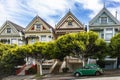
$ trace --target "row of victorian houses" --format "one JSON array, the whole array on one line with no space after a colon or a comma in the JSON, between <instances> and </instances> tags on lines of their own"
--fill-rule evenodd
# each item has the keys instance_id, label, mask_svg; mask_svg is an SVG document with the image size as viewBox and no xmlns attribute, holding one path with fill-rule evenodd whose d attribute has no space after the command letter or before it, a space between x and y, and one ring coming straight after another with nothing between
<instances>
[{"instance_id":1,"label":"row of victorian houses","mask_svg":"<svg viewBox=\"0 0 120 80\"><path fill-rule=\"evenodd\" d=\"M60 36L65 34L78 32L83 31L87 31L83 24L73 15L71 11L69 11L57 24L54 28L45 21L40 17L38 15L34 17L34 19L30 22L26 28L24 28L10 21L7 21L1 26L0 31L0 42L7 44L16 44L20 46L21 45L28 44L32 44L39 41L40 42L48 42L52 40L56 39ZM120 27L120 23L115 16L113 16L104 6L103 8L89 23L89 30L90 30L94 31L98 33L100 38L103 38L106 42L110 42L110 40L115 34L119 32ZM106 64L106 68L112 69L116 67L117 61L116 57L115 59L106 58L107 63ZM81 63L79 59L73 58L75 59L68 62L71 63L67 65L69 65L69 69L72 71ZM55 68L55 65L51 64L52 70L54 66ZM51 68L49 71L50 72L52 72ZM48 67L45 68L48 69ZM64 62L63 64L65 64ZM69 58L70 60L70 57ZM90 63L90 60L89 61Z\"/></svg>"},{"instance_id":2,"label":"row of victorian houses","mask_svg":"<svg viewBox=\"0 0 120 80\"><path fill-rule=\"evenodd\" d=\"M54 39L57 39L58 37L67 33L76 32L84 31L84 27L82 23L70 12L72 11L69 11L58 23L55 27L55 29L50 25L46 22L40 17L38 15L34 17L34 19L30 22L26 28L24 28L10 21L6 21L2 26L0 30L0 42L8 44L15 44L19 45L28 44L32 44L38 41L43 42L48 42Z\"/></svg>"}]
</instances>

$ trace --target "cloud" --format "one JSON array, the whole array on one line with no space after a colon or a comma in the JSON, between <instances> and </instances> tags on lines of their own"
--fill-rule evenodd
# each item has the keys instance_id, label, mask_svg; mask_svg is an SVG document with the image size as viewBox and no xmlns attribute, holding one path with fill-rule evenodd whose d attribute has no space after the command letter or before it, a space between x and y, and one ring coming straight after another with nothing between
<instances>
[{"instance_id":1,"label":"cloud","mask_svg":"<svg viewBox=\"0 0 120 80\"><path fill-rule=\"evenodd\" d=\"M89 14L88 18L89 16L92 20L93 16L94 18L96 14L97 15L102 8L104 7L104 2L106 7L110 12L111 12L113 16L116 16L116 13L115 13L117 10L117 19L120 20L120 0L102 0L104 1L100 0L75 0L79 3L82 4L84 9L93 11L90 13ZM113 5L113 6L112 7L112 5Z\"/></svg>"},{"instance_id":2,"label":"cloud","mask_svg":"<svg viewBox=\"0 0 120 80\"><path fill-rule=\"evenodd\" d=\"M23 26L25 26L25 25L20 23L22 23L22 19L24 23L24 21L26 15L30 15L33 13L29 12L29 9L26 4L25 6L22 2L24 0L17 1L19 0L9 0L11 1L7 0L0 0L0 13L1 11L0 16L0 26L7 20L14 21L12 22L17 23Z\"/></svg>"},{"instance_id":3,"label":"cloud","mask_svg":"<svg viewBox=\"0 0 120 80\"><path fill-rule=\"evenodd\" d=\"M36 16L34 15L38 15L47 21L53 26L54 26L57 21L58 23L58 19L53 18L55 19L53 21L51 17L51 16L56 15L62 16L62 18L64 14L65 16L66 11L67 11L72 8L73 5L74 7L74 0L43 0L45 1L41 0L7 0L3 1L5 0L0 0L0 5L1 17L0 15L1 20L0 20L2 23L0 23L1 25L6 19L7 17L7 19L19 24L23 23L23 24L21 25L25 27L25 26L30 23L24 23L22 22L29 22L31 21L29 17L33 17L31 19L34 17Z\"/></svg>"},{"instance_id":4,"label":"cloud","mask_svg":"<svg viewBox=\"0 0 120 80\"><path fill-rule=\"evenodd\" d=\"M120 3L120 1L118 0L112 0L108 1L110 0L43 0L45 1L41 0L0 0L0 26L4 23L6 19L11 20L11 21L20 25L24 27L26 27L33 18L37 15L38 15L51 25L54 27L55 23L56 25L58 21L66 14L69 9L71 9L71 11L78 10L80 9L78 8L82 8L84 9L80 12L84 12L84 10L88 10L91 12L87 13L90 15L86 16L90 18L90 19L94 17L102 8L104 4L102 3L106 1L107 1L107 5L109 5L108 3L111 1L116 2L116 3ZM120 13L120 7L119 5L114 7L108 7L107 10L108 8L113 15L115 14L115 10L119 11L118 12L118 16ZM77 7L75 5L76 3L80 5L81 6ZM72 12L76 14L78 13L76 12ZM76 16L78 17L82 16L80 15L81 16ZM87 22L89 21L87 20L86 20ZM120 17L118 17L119 18L120 20ZM117 4L113 4L115 5ZM82 15L84 15L83 13Z\"/></svg>"},{"instance_id":5,"label":"cloud","mask_svg":"<svg viewBox=\"0 0 120 80\"><path fill-rule=\"evenodd\" d=\"M102 0L75 0L79 3L82 4L84 9L91 10L93 12L91 13L90 14L88 17L92 18L102 9L103 5L104 4L100 1Z\"/></svg>"},{"instance_id":6,"label":"cloud","mask_svg":"<svg viewBox=\"0 0 120 80\"><path fill-rule=\"evenodd\" d=\"M56 15L62 16L62 18L64 14L65 16L66 11L67 11L72 8L73 5L74 7L74 0L43 0L45 1L41 0L32 0L28 2L27 1L28 6L41 17L46 19L53 27L57 21L58 23L58 19L57 18L53 20L52 20L51 16Z\"/></svg>"}]
</instances>

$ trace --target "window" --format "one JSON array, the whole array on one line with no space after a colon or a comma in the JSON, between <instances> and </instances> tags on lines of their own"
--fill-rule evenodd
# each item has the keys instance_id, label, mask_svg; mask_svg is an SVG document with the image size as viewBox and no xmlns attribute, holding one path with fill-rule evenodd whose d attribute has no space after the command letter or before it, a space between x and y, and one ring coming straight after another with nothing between
<instances>
[{"instance_id":1,"label":"window","mask_svg":"<svg viewBox=\"0 0 120 80\"><path fill-rule=\"evenodd\" d=\"M19 39L18 41L18 45L22 45L23 43L23 41Z\"/></svg>"},{"instance_id":2,"label":"window","mask_svg":"<svg viewBox=\"0 0 120 80\"><path fill-rule=\"evenodd\" d=\"M106 33L105 41L106 40L110 40L111 39L113 34L111 33Z\"/></svg>"},{"instance_id":3,"label":"window","mask_svg":"<svg viewBox=\"0 0 120 80\"><path fill-rule=\"evenodd\" d=\"M17 39L11 39L11 44L17 44Z\"/></svg>"},{"instance_id":4,"label":"window","mask_svg":"<svg viewBox=\"0 0 120 80\"><path fill-rule=\"evenodd\" d=\"M51 38L51 34L50 36L47 37Z\"/></svg>"},{"instance_id":5,"label":"window","mask_svg":"<svg viewBox=\"0 0 120 80\"><path fill-rule=\"evenodd\" d=\"M7 33L11 33L11 28L7 28Z\"/></svg>"},{"instance_id":6,"label":"window","mask_svg":"<svg viewBox=\"0 0 120 80\"><path fill-rule=\"evenodd\" d=\"M112 33L113 32L113 28L107 28L106 31L108 33Z\"/></svg>"},{"instance_id":7,"label":"window","mask_svg":"<svg viewBox=\"0 0 120 80\"><path fill-rule=\"evenodd\" d=\"M46 41L46 35L41 35L41 41Z\"/></svg>"},{"instance_id":8,"label":"window","mask_svg":"<svg viewBox=\"0 0 120 80\"><path fill-rule=\"evenodd\" d=\"M39 30L37 31L41 30L41 24L35 24L36 30Z\"/></svg>"},{"instance_id":9,"label":"window","mask_svg":"<svg viewBox=\"0 0 120 80\"><path fill-rule=\"evenodd\" d=\"M34 37L33 39L32 37L31 42L34 43L35 41Z\"/></svg>"},{"instance_id":10,"label":"window","mask_svg":"<svg viewBox=\"0 0 120 80\"><path fill-rule=\"evenodd\" d=\"M107 17L101 17L101 22L102 24L106 24L107 22Z\"/></svg>"},{"instance_id":11,"label":"window","mask_svg":"<svg viewBox=\"0 0 120 80\"><path fill-rule=\"evenodd\" d=\"M72 18L70 16L67 21L68 21L68 26L72 26Z\"/></svg>"},{"instance_id":12,"label":"window","mask_svg":"<svg viewBox=\"0 0 120 80\"><path fill-rule=\"evenodd\" d=\"M101 38L105 39L104 38L104 33L101 33Z\"/></svg>"},{"instance_id":13,"label":"window","mask_svg":"<svg viewBox=\"0 0 120 80\"><path fill-rule=\"evenodd\" d=\"M113 28L106 28L105 36L105 40L110 40L112 38L113 34Z\"/></svg>"},{"instance_id":14,"label":"window","mask_svg":"<svg viewBox=\"0 0 120 80\"><path fill-rule=\"evenodd\" d=\"M49 41L53 40L52 39L51 35L49 35L48 38Z\"/></svg>"},{"instance_id":15,"label":"window","mask_svg":"<svg viewBox=\"0 0 120 80\"><path fill-rule=\"evenodd\" d=\"M72 21L68 21L68 25L71 26L72 26Z\"/></svg>"}]
</instances>

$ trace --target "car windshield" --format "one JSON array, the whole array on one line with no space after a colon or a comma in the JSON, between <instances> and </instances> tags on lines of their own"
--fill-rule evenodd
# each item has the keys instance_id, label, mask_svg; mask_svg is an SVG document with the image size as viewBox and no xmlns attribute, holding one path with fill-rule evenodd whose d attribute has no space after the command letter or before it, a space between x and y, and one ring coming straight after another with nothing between
<instances>
[{"instance_id":1,"label":"car windshield","mask_svg":"<svg viewBox=\"0 0 120 80\"><path fill-rule=\"evenodd\" d=\"M83 68L90 68L94 69L95 68L99 68L99 66L97 65L89 65L91 64L87 65Z\"/></svg>"},{"instance_id":2,"label":"car windshield","mask_svg":"<svg viewBox=\"0 0 120 80\"><path fill-rule=\"evenodd\" d=\"M90 66L90 68L99 68L96 66Z\"/></svg>"}]
</instances>

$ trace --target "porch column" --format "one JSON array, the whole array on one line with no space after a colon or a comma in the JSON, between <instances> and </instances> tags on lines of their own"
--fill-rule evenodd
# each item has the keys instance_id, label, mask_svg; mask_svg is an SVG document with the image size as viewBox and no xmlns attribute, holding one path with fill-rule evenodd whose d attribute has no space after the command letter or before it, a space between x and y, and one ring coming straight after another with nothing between
<instances>
[{"instance_id":1,"label":"porch column","mask_svg":"<svg viewBox=\"0 0 120 80\"><path fill-rule=\"evenodd\" d=\"M106 29L107 28L103 29L103 31L104 37L103 35L105 41L106 33L105 34L106 30Z\"/></svg>"},{"instance_id":2,"label":"porch column","mask_svg":"<svg viewBox=\"0 0 120 80\"><path fill-rule=\"evenodd\" d=\"M11 37L10 39L6 39L10 41L9 45L10 43L11 45L11 40L12 42Z\"/></svg>"},{"instance_id":3,"label":"porch column","mask_svg":"<svg viewBox=\"0 0 120 80\"><path fill-rule=\"evenodd\" d=\"M113 37L115 33L115 28L113 28Z\"/></svg>"},{"instance_id":4,"label":"porch column","mask_svg":"<svg viewBox=\"0 0 120 80\"><path fill-rule=\"evenodd\" d=\"M19 47L19 38L17 38L17 44Z\"/></svg>"}]
</instances>

